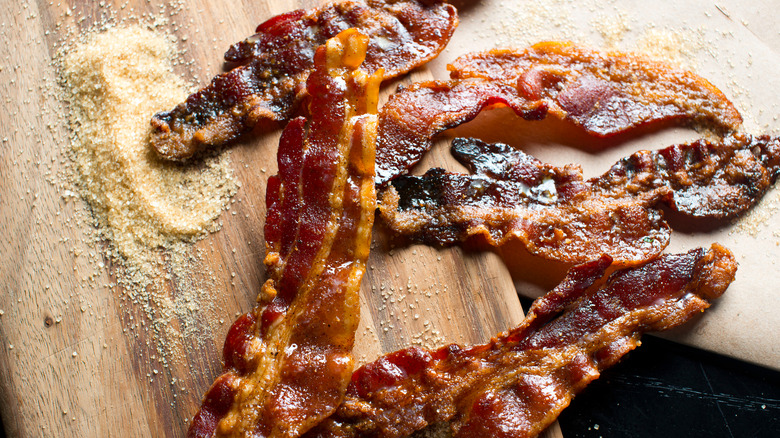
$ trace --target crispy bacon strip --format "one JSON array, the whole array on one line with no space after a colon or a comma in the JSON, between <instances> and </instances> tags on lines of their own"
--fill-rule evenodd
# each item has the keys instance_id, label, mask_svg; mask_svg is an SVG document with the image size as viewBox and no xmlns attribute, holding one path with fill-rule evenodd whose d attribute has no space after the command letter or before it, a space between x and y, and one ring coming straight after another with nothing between
<instances>
[{"instance_id":1,"label":"crispy bacon strip","mask_svg":"<svg viewBox=\"0 0 780 438\"><path fill-rule=\"evenodd\" d=\"M710 301L720 296L734 278L737 265L730 251L714 243L710 251L699 249L678 255L666 255L643 266L614 272L601 287L597 282L610 264L609 256L572 268L559 286L535 302L522 324L485 344L467 347L452 344L433 351L412 347L389 354L360 368L354 373L345 400L334 415L309 433L307 437L401 437L432 424L449 422L455 437L532 437L546 428L584 387L636 346L643 332L664 330L682 324L709 307Z\"/></svg>"},{"instance_id":2,"label":"crispy bacon strip","mask_svg":"<svg viewBox=\"0 0 780 438\"><path fill-rule=\"evenodd\" d=\"M581 262L593 259L604 253L611 255L619 263L629 265L641 263L658 255L668 244L670 232L660 210L661 202L689 216L722 218L738 215L756 204L780 173L780 138L734 135L715 142L701 140L688 144L671 146L656 152L642 151L620 161L601 177L584 181L579 166L554 167L504 144L489 144L473 139L456 139L453 143L453 155L476 174L472 175L448 173L441 169L431 169L422 177L400 176L381 196L380 210L383 218L394 232L431 244L448 245L481 234L491 245L500 246L512 238L519 239L531 253L550 259L568 262Z\"/></svg>"},{"instance_id":3,"label":"crispy bacon strip","mask_svg":"<svg viewBox=\"0 0 780 438\"><path fill-rule=\"evenodd\" d=\"M568 42L542 42L524 50L495 50L462 56L449 66L453 82L424 82L402 90L390 99L380 114L380 135L377 150L377 179L380 184L407 172L431 146L432 136L473 119L483 108L496 104L508 105L519 115L529 120L541 119L548 113L582 127L589 135L605 137L625 132L655 122L675 120L697 124L705 124L721 132L737 130L742 121L739 112L720 91L706 80L694 74L639 55L619 52L602 52L577 46Z\"/></svg>"},{"instance_id":4,"label":"crispy bacon strip","mask_svg":"<svg viewBox=\"0 0 780 438\"><path fill-rule=\"evenodd\" d=\"M602 176L590 181L596 186L613 196L623 193L635 195L668 186L674 192L669 206L674 210L695 217L724 218L740 215L757 203L780 175L780 137L758 136L735 134L715 141L699 140L689 144L672 146L658 151L641 151L621 160Z\"/></svg>"},{"instance_id":5,"label":"crispy bacon strip","mask_svg":"<svg viewBox=\"0 0 780 438\"><path fill-rule=\"evenodd\" d=\"M235 436L296 437L332 413L342 400L353 369L352 349L355 330L359 321L359 287L368 254L375 207L374 165L377 102L381 70L370 76L357 69L365 55L368 37L351 29L336 36L315 53L315 69L307 81L313 117L308 123L302 118L294 119L283 132L278 155L280 174L269 179L267 194L268 213L266 227L268 279L260 295L266 306L261 305L237 320L229 331L224 348L225 370L209 390L189 429L190 437Z\"/></svg>"},{"instance_id":6,"label":"crispy bacon strip","mask_svg":"<svg viewBox=\"0 0 780 438\"><path fill-rule=\"evenodd\" d=\"M476 81L472 82L452 81L427 81L413 84L404 88L400 88L396 94L392 95L382 108L379 115L379 134L377 146L377 184L383 185L398 176L407 173L410 168L419 161L432 146L432 139L437 134L475 118L484 108L499 105L507 105L519 116L527 120L540 120L547 116L548 104L542 100L529 101L518 95L514 85L492 81Z\"/></svg>"},{"instance_id":7,"label":"crispy bacon strip","mask_svg":"<svg viewBox=\"0 0 780 438\"><path fill-rule=\"evenodd\" d=\"M164 157L171 159L185 159L203 148L227 143L253 128L260 120L282 121L290 118L305 94L306 78L312 70L315 49L338 32L354 27L371 38L363 70L371 73L383 68L386 79L405 73L437 56L449 40L458 23L457 13L454 7L439 0L345 0L309 10L298 10L277 16L259 25L254 36L232 46L225 55L226 61L241 64L229 72L216 76L209 85L192 95L172 110L156 114L151 121L153 127L152 146Z\"/></svg>"}]
</instances>

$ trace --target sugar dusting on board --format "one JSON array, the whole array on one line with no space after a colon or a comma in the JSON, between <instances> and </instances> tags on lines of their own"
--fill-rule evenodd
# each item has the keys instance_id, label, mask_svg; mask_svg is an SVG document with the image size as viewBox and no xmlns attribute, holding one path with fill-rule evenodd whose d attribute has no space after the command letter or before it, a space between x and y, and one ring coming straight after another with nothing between
<instances>
[{"instance_id":1,"label":"sugar dusting on board","mask_svg":"<svg viewBox=\"0 0 780 438\"><path fill-rule=\"evenodd\" d=\"M552 0L544 2L501 2L502 13L500 18L487 27L490 31L490 37L495 46L523 47L547 40L569 40L601 48L637 51L690 68L695 65L695 58L698 52L706 47L703 41L704 36L700 29L672 30L651 25L644 25L640 28L632 18L630 11L622 9L617 1L573 0Z\"/></svg>"},{"instance_id":2,"label":"sugar dusting on board","mask_svg":"<svg viewBox=\"0 0 780 438\"><path fill-rule=\"evenodd\" d=\"M202 339L197 332L203 328L202 314L214 301L207 275L195 275L204 269L193 243L220 228L219 216L229 205L239 185L233 176L228 155L203 158L196 162L181 164L160 160L148 145L151 115L172 107L187 97L186 83L172 71L172 61L176 55L175 46L169 36L140 25L104 26L97 31L88 32L62 50L57 60L71 135L69 155L72 161L70 179L78 193L88 204L96 246L103 246L119 291L128 335L144 338L158 353L151 359L166 367L180 349L181 332L188 341Z\"/></svg>"}]
</instances>

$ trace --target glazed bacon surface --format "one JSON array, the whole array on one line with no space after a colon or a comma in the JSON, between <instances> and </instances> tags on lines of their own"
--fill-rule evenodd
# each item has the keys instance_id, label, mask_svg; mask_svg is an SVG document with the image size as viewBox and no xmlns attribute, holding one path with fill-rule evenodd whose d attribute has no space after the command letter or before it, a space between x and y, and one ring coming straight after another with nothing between
<instances>
[{"instance_id":1,"label":"glazed bacon surface","mask_svg":"<svg viewBox=\"0 0 780 438\"><path fill-rule=\"evenodd\" d=\"M526 120L538 120L549 114L573 122L589 134L598 137L607 137L653 123L674 120L706 126L722 133L736 130L742 122L740 114L723 93L706 80L694 74L636 54L617 52L603 52L577 46L567 42L543 42L522 50L497 50L461 56L449 67L453 80L422 82L401 90L389 100L380 113L380 134L377 149L377 181L382 184L408 171L432 145L432 136L473 119L483 108L505 104Z\"/></svg>"},{"instance_id":2,"label":"glazed bacon surface","mask_svg":"<svg viewBox=\"0 0 780 438\"><path fill-rule=\"evenodd\" d=\"M743 134L734 134L715 141L699 140L689 144L672 146L658 151L640 151L619 161L605 174L591 182L611 197L623 193L637 195L662 187L670 187L673 196L668 205L674 210L695 217L722 218L738 216L756 204L780 175L780 137L754 136Z\"/></svg>"},{"instance_id":3,"label":"glazed bacon surface","mask_svg":"<svg viewBox=\"0 0 780 438\"><path fill-rule=\"evenodd\" d=\"M225 371L210 388L189 429L190 437L234 436L281 437L298 436L332 413L342 400L353 369L352 349L359 318L359 288L369 250L376 200L374 178L377 102L382 70L370 75L358 69L368 45L368 37L349 29L332 39L315 54L315 69L308 79L312 121L298 118L290 122L282 135L278 154L279 174L269 179L267 193L268 212L265 231L269 277L258 299L263 303L236 321L228 333L224 349Z\"/></svg>"},{"instance_id":4,"label":"glazed bacon surface","mask_svg":"<svg viewBox=\"0 0 780 438\"><path fill-rule=\"evenodd\" d=\"M729 250L714 244L710 250L697 249L684 254L663 256L641 267L615 271L603 284L599 283L611 261L608 256L572 268L560 285L533 304L525 320L517 327L496 337L486 344L467 347L449 345L433 351L412 347L389 354L358 369L354 374L345 400L335 414L306 435L312 437L402 437L436 423L449 422L455 437L533 437L547 427L582 389L639 344L640 337L644 332L664 330L682 324L709 307L711 300L719 297L733 280L737 265Z\"/></svg>"},{"instance_id":5,"label":"glazed bacon surface","mask_svg":"<svg viewBox=\"0 0 780 438\"><path fill-rule=\"evenodd\" d=\"M203 148L224 144L250 130L261 120L284 121L291 117L304 97L306 78L312 70L315 49L343 30L354 27L371 38L362 70L372 73L383 68L385 80L405 73L437 56L447 43L458 23L455 7L438 0L345 0L309 10L298 10L277 16L259 25L254 36L232 46L225 55L226 61L238 64L233 70L215 77L209 85L192 95L172 110L156 114L151 121L153 128L152 145L161 156L171 159L185 159Z\"/></svg>"},{"instance_id":6,"label":"glazed bacon surface","mask_svg":"<svg viewBox=\"0 0 780 438\"><path fill-rule=\"evenodd\" d=\"M611 255L618 263L629 265L640 263L657 256L668 245L670 230L660 211L661 203L689 216L722 218L741 214L756 203L776 179L780 170L780 139L738 134L716 141L701 140L688 144L671 146L655 152L640 151L620 161L599 178L584 181L580 167L572 165L558 167L544 163L505 144L488 144L475 139L455 139L451 150L456 158L475 174L467 175L432 168L422 177L405 176L397 178L381 196L380 210L383 218L394 232L431 244L449 245L480 234L492 245L501 246L510 238L517 239L533 254L565 262L585 262L605 253Z\"/></svg>"}]
</instances>

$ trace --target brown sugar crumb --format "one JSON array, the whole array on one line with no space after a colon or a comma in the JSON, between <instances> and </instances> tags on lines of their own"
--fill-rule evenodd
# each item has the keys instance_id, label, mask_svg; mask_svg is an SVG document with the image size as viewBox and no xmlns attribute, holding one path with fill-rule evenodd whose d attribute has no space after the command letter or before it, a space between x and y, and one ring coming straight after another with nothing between
<instances>
[{"instance_id":1,"label":"brown sugar crumb","mask_svg":"<svg viewBox=\"0 0 780 438\"><path fill-rule=\"evenodd\" d=\"M630 31L630 26L628 22L628 18L626 12L619 12L612 15L601 15L592 21L593 28L598 31L604 41L604 46L607 48L616 49L623 39L626 33Z\"/></svg>"},{"instance_id":2,"label":"brown sugar crumb","mask_svg":"<svg viewBox=\"0 0 780 438\"><path fill-rule=\"evenodd\" d=\"M771 191L763 200L746 214L738 218L733 221L734 228L728 233L733 235L737 233L749 235L755 238L763 235L767 237L767 228L777 216L778 210L780 210L780 192L776 189L770 189ZM780 231L775 231L771 234L775 239L780 238ZM780 240L775 241L780 242Z\"/></svg>"},{"instance_id":3,"label":"brown sugar crumb","mask_svg":"<svg viewBox=\"0 0 780 438\"><path fill-rule=\"evenodd\" d=\"M663 60L684 68L688 68L695 67L695 54L703 48L702 37L699 31L694 29L689 29L685 31L672 31L664 29L656 29L652 28L645 31L643 35L637 44L640 51L652 57Z\"/></svg>"}]
</instances>

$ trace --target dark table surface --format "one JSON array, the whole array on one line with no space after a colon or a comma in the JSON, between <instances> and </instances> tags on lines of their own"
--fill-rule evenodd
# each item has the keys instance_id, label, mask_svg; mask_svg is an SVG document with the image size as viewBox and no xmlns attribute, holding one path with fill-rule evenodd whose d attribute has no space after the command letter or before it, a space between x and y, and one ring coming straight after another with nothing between
<instances>
[{"instance_id":1,"label":"dark table surface","mask_svg":"<svg viewBox=\"0 0 780 438\"><path fill-rule=\"evenodd\" d=\"M780 437L780 372L775 371L646 335L642 346L630 353L616 366L604 372L600 378L585 389L559 417L564 438L607 438L740 437L771 438Z\"/></svg>"}]
</instances>

